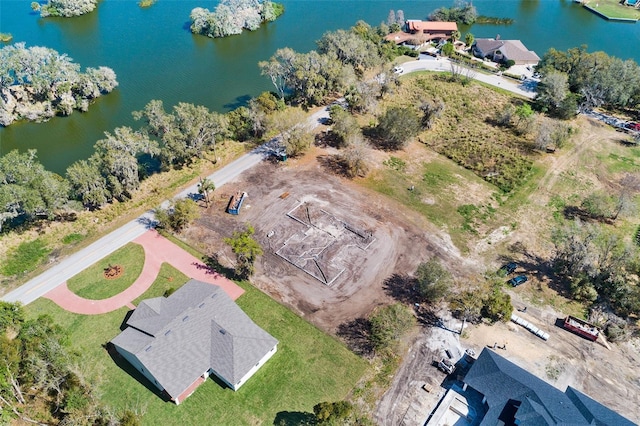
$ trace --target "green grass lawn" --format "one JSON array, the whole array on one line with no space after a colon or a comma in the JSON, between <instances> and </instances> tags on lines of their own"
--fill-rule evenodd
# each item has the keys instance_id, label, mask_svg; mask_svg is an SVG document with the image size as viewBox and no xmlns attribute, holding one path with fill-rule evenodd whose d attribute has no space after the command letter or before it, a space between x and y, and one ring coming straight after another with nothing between
<instances>
[{"instance_id":1,"label":"green grass lawn","mask_svg":"<svg viewBox=\"0 0 640 426\"><path fill-rule=\"evenodd\" d=\"M158 275L150 288L138 298L133 301L133 303L136 307L142 300L163 296L166 291L170 289L176 290L190 279L183 273L167 263L162 263Z\"/></svg>"},{"instance_id":2,"label":"green grass lawn","mask_svg":"<svg viewBox=\"0 0 640 426\"><path fill-rule=\"evenodd\" d=\"M419 167L410 172L388 165L369 175L363 182L365 186L386 195L420 213L433 223L446 228L454 244L464 251L469 236L464 228L464 218L457 212L458 204L457 197L452 195L451 191L455 191L456 186L461 180L469 181L486 188L487 193L498 190L470 171L463 168L445 158L438 158L428 163L424 163ZM414 185L413 192L407 189Z\"/></svg>"},{"instance_id":3,"label":"green grass lawn","mask_svg":"<svg viewBox=\"0 0 640 426\"><path fill-rule=\"evenodd\" d=\"M137 279L141 272L143 267L145 258L144 249L139 244L129 243L127 245L109 255L70 279L67 283L70 290L79 296L93 300L99 300L108 298L120 293L127 288ZM119 265L123 267L123 272L120 277L113 279L107 279L104 275L104 270L111 265Z\"/></svg>"},{"instance_id":4,"label":"green grass lawn","mask_svg":"<svg viewBox=\"0 0 640 426\"><path fill-rule=\"evenodd\" d=\"M619 0L591 0L586 4L590 7L605 15L610 18L636 19L640 19L640 10L627 6L622 5Z\"/></svg>"},{"instance_id":5,"label":"green grass lawn","mask_svg":"<svg viewBox=\"0 0 640 426\"><path fill-rule=\"evenodd\" d=\"M352 390L367 368L367 362L352 353L339 341L316 328L247 283L239 283L246 291L237 301L240 307L258 324L279 340L278 351L237 393L222 387L210 378L179 406L164 402L142 383L118 366L102 346L116 336L128 310L124 308L108 314L89 316L67 313L49 300L40 299L24 308L30 317L47 313L70 332L71 347L81 356L80 363L96 386L102 402L116 411L131 409L144 412L142 423L146 425L195 425L199 424L240 425L273 424L274 420L299 418L304 413L310 413L317 402L342 400ZM164 292L168 275L175 278L168 283L178 288L186 279L175 274L170 267L164 267L165 278L160 277L144 297L154 297Z\"/></svg>"}]
</instances>

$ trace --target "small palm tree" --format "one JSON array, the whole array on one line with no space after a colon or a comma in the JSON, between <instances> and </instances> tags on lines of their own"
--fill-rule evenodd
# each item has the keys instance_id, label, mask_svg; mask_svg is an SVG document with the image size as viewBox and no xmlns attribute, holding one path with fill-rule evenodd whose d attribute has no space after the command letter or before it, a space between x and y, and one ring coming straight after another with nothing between
<instances>
[{"instance_id":1,"label":"small palm tree","mask_svg":"<svg viewBox=\"0 0 640 426\"><path fill-rule=\"evenodd\" d=\"M460 32L456 30L451 35L452 42L454 42L460 39L461 35L461 33Z\"/></svg>"},{"instance_id":2,"label":"small palm tree","mask_svg":"<svg viewBox=\"0 0 640 426\"><path fill-rule=\"evenodd\" d=\"M210 203L209 192L213 192L215 189L215 184L208 178L203 178L205 179L200 178L200 182L198 185L198 190L199 194L204 195L207 208L208 208Z\"/></svg>"}]
</instances>

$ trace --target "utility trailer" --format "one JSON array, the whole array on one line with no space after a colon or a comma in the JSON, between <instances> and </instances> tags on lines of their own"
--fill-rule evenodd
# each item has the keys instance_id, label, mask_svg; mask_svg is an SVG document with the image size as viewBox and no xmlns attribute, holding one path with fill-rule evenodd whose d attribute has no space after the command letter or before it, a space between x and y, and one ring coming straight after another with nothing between
<instances>
[{"instance_id":1,"label":"utility trailer","mask_svg":"<svg viewBox=\"0 0 640 426\"><path fill-rule=\"evenodd\" d=\"M594 341L598 339L599 333L598 328L594 325L588 322L572 316L567 316L564 321L563 326L564 328L577 334L589 340Z\"/></svg>"}]
</instances>

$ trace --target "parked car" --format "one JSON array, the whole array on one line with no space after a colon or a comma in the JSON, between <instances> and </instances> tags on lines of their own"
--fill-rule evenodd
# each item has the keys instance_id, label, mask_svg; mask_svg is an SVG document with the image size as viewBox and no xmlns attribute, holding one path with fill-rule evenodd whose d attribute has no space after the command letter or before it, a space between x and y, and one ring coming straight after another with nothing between
<instances>
[{"instance_id":1,"label":"parked car","mask_svg":"<svg viewBox=\"0 0 640 426\"><path fill-rule=\"evenodd\" d=\"M519 275L515 277L509 280L508 279L508 283L514 287L516 287L528 281L528 277L524 275Z\"/></svg>"},{"instance_id":2,"label":"parked car","mask_svg":"<svg viewBox=\"0 0 640 426\"><path fill-rule=\"evenodd\" d=\"M518 265L514 262L509 262L501 267L499 271L500 272L504 272L504 275L509 275L515 271Z\"/></svg>"},{"instance_id":3,"label":"parked car","mask_svg":"<svg viewBox=\"0 0 640 426\"><path fill-rule=\"evenodd\" d=\"M396 66L393 68L393 72L397 74L401 74L404 73L404 68L400 66Z\"/></svg>"}]
</instances>

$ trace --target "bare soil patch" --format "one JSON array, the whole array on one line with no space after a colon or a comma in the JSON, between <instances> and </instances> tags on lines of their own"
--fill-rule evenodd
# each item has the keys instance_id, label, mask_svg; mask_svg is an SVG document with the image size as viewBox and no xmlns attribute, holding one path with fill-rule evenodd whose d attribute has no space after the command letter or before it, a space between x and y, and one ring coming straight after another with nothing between
<instances>
[{"instance_id":1,"label":"bare soil patch","mask_svg":"<svg viewBox=\"0 0 640 426\"><path fill-rule=\"evenodd\" d=\"M257 263L252 283L332 335L341 324L366 316L376 306L389 304L392 299L382 283L393 274L412 274L419 263L436 255L453 268L454 274L462 276L477 272L474 263L464 259L444 235L425 220L423 216L393 202L381 195L362 188L352 182L326 173L314 155L306 157L304 161L290 160L283 164L264 163L242 176L241 180L217 189L214 205L185 233L191 244L212 255L226 266L233 266L233 256L221 240L249 222L256 228L255 236L266 252ZM223 213L230 195L239 190L247 192L248 197L239 216Z\"/></svg>"}]
</instances>

